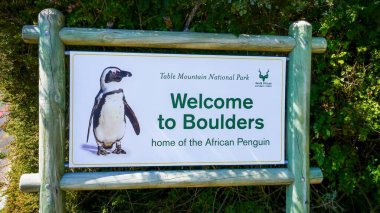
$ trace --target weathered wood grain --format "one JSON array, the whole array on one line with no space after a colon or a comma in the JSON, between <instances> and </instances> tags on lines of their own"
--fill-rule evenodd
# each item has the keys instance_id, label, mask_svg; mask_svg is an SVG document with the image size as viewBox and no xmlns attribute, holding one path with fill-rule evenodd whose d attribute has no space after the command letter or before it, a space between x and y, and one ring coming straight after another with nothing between
<instances>
[{"instance_id":1,"label":"weathered wood grain","mask_svg":"<svg viewBox=\"0 0 380 213\"><path fill-rule=\"evenodd\" d=\"M40 212L64 212L64 195L59 186L60 180L64 172L65 123L65 87L64 46L59 37L59 32L64 24L64 16L58 11L54 9L46 9L41 11L38 18L39 36L39 102L39 171L41 183L40 188Z\"/></svg>"},{"instance_id":2,"label":"weathered wood grain","mask_svg":"<svg viewBox=\"0 0 380 213\"><path fill-rule=\"evenodd\" d=\"M287 212L310 212L310 193L309 150L310 102L311 59L312 26L308 23L304 21L294 23L290 26L289 33L296 41L296 45L289 56L287 76L287 80L286 129L286 134L288 167L294 176L294 182L287 187L286 208Z\"/></svg>"},{"instance_id":3,"label":"weathered wood grain","mask_svg":"<svg viewBox=\"0 0 380 213\"><path fill-rule=\"evenodd\" d=\"M286 185L291 183L293 178L290 172L286 169L259 169L261 170L238 169L234 170L230 169L225 169L223 170L207 170L167 171L163 172L158 171L136 172L110 172L88 173L68 173L63 176L61 183L61 188L64 190L96 190L129 189L160 188L204 187L229 186L256 185Z\"/></svg>"},{"instance_id":4,"label":"weathered wood grain","mask_svg":"<svg viewBox=\"0 0 380 213\"><path fill-rule=\"evenodd\" d=\"M67 173L62 177L60 185L61 189L68 191L92 190L127 189L165 188L186 187L200 187L223 186L237 186L260 185L290 185L293 181L293 177L287 168L269 168L267 169L229 169L207 170L193 170L147 171L104 172L84 173ZM35 173L33 174L24 174L20 180L20 190L24 192L38 192L40 184L39 175ZM310 184L320 184L323 179L322 171L318 168L310 168Z\"/></svg>"},{"instance_id":5,"label":"weathered wood grain","mask_svg":"<svg viewBox=\"0 0 380 213\"><path fill-rule=\"evenodd\" d=\"M107 29L81 28L63 28L60 32L60 38L65 45L103 46L114 46L135 47L158 48L192 49L215 50L231 50L254 51L279 52L290 52L293 48L295 44L295 40L290 36L256 35L252 35L242 34L238 36L231 34L203 33L193 32L177 32L155 31L129 30ZM38 28L29 24L22 29L22 37L26 43L37 43L38 37ZM326 50L327 44L324 38L317 37L312 39L312 47L313 53L322 53Z\"/></svg>"}]
</instances>

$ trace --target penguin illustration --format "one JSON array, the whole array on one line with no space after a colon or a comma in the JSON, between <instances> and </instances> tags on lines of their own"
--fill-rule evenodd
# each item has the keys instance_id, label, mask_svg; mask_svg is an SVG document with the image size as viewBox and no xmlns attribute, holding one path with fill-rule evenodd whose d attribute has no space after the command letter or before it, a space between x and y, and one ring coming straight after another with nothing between
<instances>
[{"instance_id":1,"label":"penguin illustration","mask_svg":"<svg viewBox=\"0 0 380 213\"><path fill-rule=\"evenodd\" d=\"M140 127L137 119L133 111L126 101L121 82L124 77L131 77L132 73L122 70L117 67L108 67L104 69L100 78L100 90L95 99L93 108L90 116L87 135L87 142L88 142L91 125L91 121L93 121L93 133L98 146L98 155L106 155L110 153L105 149L111 149L116 142L116 147L112 153L119 154L127 154L121 147L121 141L124 136L126 121L125 116L128 118L132 125L136 134L139 135L140 131Z\"/></svg>"}]
</instances>

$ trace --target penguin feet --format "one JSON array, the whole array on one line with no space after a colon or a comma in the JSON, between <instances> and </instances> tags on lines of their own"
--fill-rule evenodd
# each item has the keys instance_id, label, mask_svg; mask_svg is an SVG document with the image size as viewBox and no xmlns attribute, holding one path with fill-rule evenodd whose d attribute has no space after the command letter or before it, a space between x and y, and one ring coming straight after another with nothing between
<instances>
[{"instance_id":1,"label":"penguin feet","mask_svg":"<svg viewBox=\"0 0 380 213\"><path fill-rule=\"evenodd\" d=\"M125 149L124 151L121 147L121 145L116 145L116 149L111 153L118 154L126 154Z\"/></svg>"},{"instance_id":2,"label":"penguin feet","mask_svg":"<svg viewBox=\"0 0 380 213\"><path fill-rule=\"evenodd\" d=\"M97 155L105 155L109 154L109 152L105 150L102 146L98 146L98 150Z\"/></svg>"}]
</instances>

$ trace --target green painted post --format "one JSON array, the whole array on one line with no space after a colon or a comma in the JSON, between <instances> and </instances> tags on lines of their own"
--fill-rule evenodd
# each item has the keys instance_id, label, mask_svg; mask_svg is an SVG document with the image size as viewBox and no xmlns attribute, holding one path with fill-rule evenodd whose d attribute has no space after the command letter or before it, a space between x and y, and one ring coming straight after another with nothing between
<instances>
[{"instance_id":1,"label":"green painted post","mask_svg":"<svg viewBox=\"0 0 380 213\"><path fill-rule=\"evenodd\" d=\"M289 170L294 174L294 182L287 187L286 202L286 212L310 212L310 190L309 151L310 101L311 54L312 27L308 22L302 21L291 24L289 31L289 35L295 39L296 43L294 49L290 52L287 76L287 94L286 115L287 119L286 124L286 141L288 165Z\"/></svg>"},{"instance_id":2,"label":"green painted post","mask_svg":"<svg viewBox=\"0 0 380 213\"><path fill-rule=\"evenodd\" d=\"M39 34L39 74L40 78L39 85L39 172L41 181L40 192L40 212L52 212L59 213L64 211L64 194L60 187L60 180L64 172L64 158L65 136L65 84L64 51L64 46L59 37L59 32L64 24L64 16L58 11L54 9L46 9L41 11L38 18Z\"/></svg>"}]
</instances>

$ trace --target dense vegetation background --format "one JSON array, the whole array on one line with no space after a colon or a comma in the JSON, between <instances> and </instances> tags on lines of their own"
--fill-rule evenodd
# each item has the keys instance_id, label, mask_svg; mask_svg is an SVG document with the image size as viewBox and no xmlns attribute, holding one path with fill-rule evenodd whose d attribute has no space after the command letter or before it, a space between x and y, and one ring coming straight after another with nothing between
<instances>
[{"instance_id":1,"label":"dense vegetation background","mask_svg":"<svg viewBox=\"0 0 380 213\"><path fill-rule=\"evenodd\" d=\"M149 1L137 0L33 0L0 1L0 87L3 101L10 104L10 118L5 127L7 132L16 138L11 144L9 157L12 162L12 169L9 175L10 184L6 192L9 199L4 212L36 212L38 208L38 194L19 193L18 183L21 173L38 172L38 67L37 45L25 45L21 38L21 29L23 25L36 24L38 14L42 9L52 7L62 11L66 18L66 27L85 27L154 30L165 30L183 31L187 24L190 31L207 32L287 35L289 25L296 20L308 20L313 26L313 36L324 36L328 41L328 49L325 54L314 55L312 65L311 132L311 165L322 167L325 179L322 185L312 186L311 203L312 211L319 212L380 212L380 206L380 48L380 1L376 0L312 0L308 1L242 0L206 0L194 1L156 0ZM67 211L72 212L205 212L274 212L283 211L285 206L285 187L228 187L226 188L203 188L148 190L97 191L73 193L67 193ZM155 52L169 52L165 50L118 48L94 48L86 47L81 49L91 50ZM223 54L256 54L244 52L226 52ZM194 51L173 51L179 53L197 53ZM193 8L195 12L192 19L190 14Z\"/></svg>"}]
</instances>

